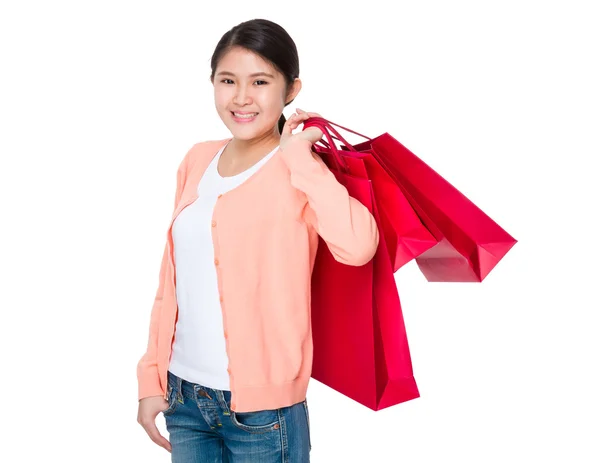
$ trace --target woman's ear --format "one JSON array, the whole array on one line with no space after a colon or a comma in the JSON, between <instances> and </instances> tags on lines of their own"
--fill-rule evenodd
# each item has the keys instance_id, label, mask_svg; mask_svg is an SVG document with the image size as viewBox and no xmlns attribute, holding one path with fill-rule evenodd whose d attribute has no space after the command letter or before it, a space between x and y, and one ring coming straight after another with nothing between
<instances>
[{"instance_id":1,"label":"woman's ear","mask_svg":"<svg viewBox=\"0 0 600 463\"><path fill-rule=\"evenodd\" d=\"M300 78L296 78L293 83L288 94L286 105L291 103L296 97L300 91L302 87L302 82Z\"/></svg>"}]
</instances>

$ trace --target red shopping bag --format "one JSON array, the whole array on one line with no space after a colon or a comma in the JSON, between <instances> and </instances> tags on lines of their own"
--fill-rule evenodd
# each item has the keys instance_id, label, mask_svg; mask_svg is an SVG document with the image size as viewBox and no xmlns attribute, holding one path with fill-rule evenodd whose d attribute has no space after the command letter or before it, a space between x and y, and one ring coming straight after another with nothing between
<instances>
[{"instance_id":1,"label":"red shopping bag","mask_svg":"<svg viewBox=\"0 0 600 463\"><path fill-rule=\"evenodd\" d=\"M416 257L416 262L428 281L481 282L514 245L517 241L464 195L413 153L387 132L373 139L319 117L306 119L303 127L316 126L323 130L331 131L338 140L343 143L341 147L345 156L355 157L366 152L370 153L386 171L403 192L422 222L436 239L437 244ZM334 125L367 139L367 141L351 146L332 126Z\"/></svg>"},{"instance_id":2,"label":"red shopping bag","mask_svg":"<svg viewBox=\"0 0 600 463\"><path fill-rule=\"evenodd\" d=\"M413 374L412 365L405 327L392 267L387 254L386 241L381 239L375 256L369 263L359 267L345 265L336 261L321 237L312 276L311 315L313 346L312 377L375 411L416 398L420 396ZM381 234L381 223L370 180L363 178L358 178L330 168L336 177L347 189L350 195L369 208L376 220Z\"/></svg>"}]
</instances>

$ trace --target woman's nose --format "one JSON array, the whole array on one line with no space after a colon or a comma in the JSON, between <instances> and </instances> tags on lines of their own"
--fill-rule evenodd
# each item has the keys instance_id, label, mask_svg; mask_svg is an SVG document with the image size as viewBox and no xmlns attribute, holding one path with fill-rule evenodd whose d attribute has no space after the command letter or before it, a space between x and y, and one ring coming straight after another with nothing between
<instances>
[{"instance_id":1,"label":"woman's nose","mask_svg":"<svg viewBox=\"0 0 600 463\"><path fill-rule=\"evenodd\" d=\"M239 87L234 96L234 103L240 105L246 104L251 102L251 97L246 89Z\"/></svg>"}]
</instances>

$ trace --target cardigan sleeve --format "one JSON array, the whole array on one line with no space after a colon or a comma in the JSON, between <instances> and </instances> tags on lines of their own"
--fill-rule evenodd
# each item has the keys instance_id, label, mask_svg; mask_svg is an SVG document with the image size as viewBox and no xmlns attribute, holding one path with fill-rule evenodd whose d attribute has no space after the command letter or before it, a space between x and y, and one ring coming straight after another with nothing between
<instances>
[{"instance_id":1,"label":"cardigan sleeve","mask_svg":"<svg viewBox=\"0 0 600 463\"><path fill-rule=\"evenodd\" d=\"M162 306L166 275L169 256L168 249L168 240L164 246L158 279L158 287L156 291L155 296L150 315L150 322L148 339L146 351L138 362L137 367L138 389L138 401L144 398L152 396L163 396L163 391L160 384L157 353L158 351L158 328ZM174 208L176 208L181 198L187 173L188 158L191 151L190 149L179 165L177 173L175 201Z\"/></svg>"},{"instance_id":2,"label":"cardigan sleeve","mask_svg":"<svg viewBox=\"0 0 600 463\"><path fill-rule=\"evenodd\" d=\"M360 266L369 262L375 254L379 243L379 233L376 221L368 208L355 198L350 196L345 186L338 182L334 175L320 157L312 152L312 143L308 140L296 139L288 144L281 152L291 174L291 184L306 195L307 203L303 215L307 223L313 226L326 243L335 260L347 265Z\"/></svg>"}]
</instances>

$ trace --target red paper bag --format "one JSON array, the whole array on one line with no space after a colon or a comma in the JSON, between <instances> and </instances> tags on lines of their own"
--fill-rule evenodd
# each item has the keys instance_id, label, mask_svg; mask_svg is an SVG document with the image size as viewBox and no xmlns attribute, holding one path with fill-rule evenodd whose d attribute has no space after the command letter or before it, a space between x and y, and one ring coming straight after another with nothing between
<instances>
[{"instance_id":1,"label":"red paper bag","mask_svg":"<svg viewBox=\"0 0 600 463\"><path fill-rule=\"evenodd\" d=\"M420 396L413 374L412 365L405 327L392 267L388 256L385 240L380 240L376 254L370 262L359 267L345 265L336 261L321 238L312 275L311 316L313 343L314 347L312 377L345 395L374 410L379 410ZM369 179L355 177L332 169L335 176L347 189L349 194L368 207L375 217L381 234L380 219Z\"/></svg>"},{"instance_id":2,"label":"red paper bag","mask_svg":"<svg viewBox=\"0 0 600 463\"><path fill-rule=\"evenodd\" d=\"M416 257L416 262L428 281L445 282L449 281L462 282L481 282L514 245L517 241L465 196L418 157L387 132L373 139L321 118L308 118L304 123L304 127L315 126L328 128L343 144L342 148L347 156L357 156L361 153L368 152L373 156L402 190L412 207L426 227L437 240L437 244ZM367 142L351 145L332 127L334 125L365 138Z\"/></svg>"}]
</instances>

